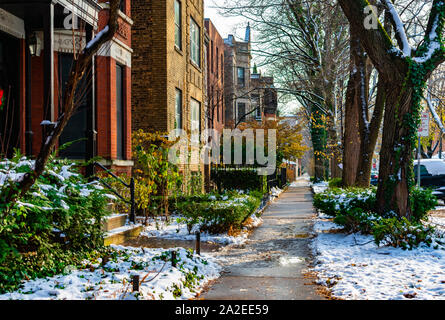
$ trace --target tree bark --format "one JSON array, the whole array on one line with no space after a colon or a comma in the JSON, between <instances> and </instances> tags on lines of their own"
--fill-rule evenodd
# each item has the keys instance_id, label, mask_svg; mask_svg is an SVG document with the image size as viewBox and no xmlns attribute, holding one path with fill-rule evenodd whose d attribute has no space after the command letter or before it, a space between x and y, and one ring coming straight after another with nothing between
<instances>
[{"instance_id":1,"label":"tree bark","mask_svg":"<svg viewBox=\"0 0 445 320\"><path fill-rule=\"evenodd\" d=\"M359 114L360 92L361 74L357 71L357 66L361 64L366 64L365 57L359 54L362 51L359 39L353 28L350 28L350 75L346 94L345 111L345 121L343 149L343 164L342 183L344 187L350 187L355 186L357 173L357 169L359 164L360 155Z\"/></svg>"},{"instance_id":2,"label":"tree bark","mask_svg":"<svg viewBox=\"0 0 445 320\"><path fill-rule=\"evenodd\" d=\"M406 128L402 126L402 122L405 115L409 113L411 108L413 89L406 86L402 87L403 79L397 79L386 86L387 106L385 113L382 146L380 153L380 159L379 184L377 192L377 209L379 213L385 213L390 211L394 211L400 216L411 218L411 211L409 199L408 177L412 175L413 147L410 141L405 139L408 134Z\"/></svg>"},{"instance_id":3,"label":"tree bark","mask_svg":"<svg viewBox=\"0 0 445 320\"><path fill-rule=\"evenodd\" d=\"M370 183L372 166L372 161L384 113L386 90L385 85L381 79L378 84L376 102L373 113L372 119L369 125L369 130L362 131L362 140L360 146L360 153L361 157L357 168L356 187L369 187Z\"/></svg>"}]
</instances>

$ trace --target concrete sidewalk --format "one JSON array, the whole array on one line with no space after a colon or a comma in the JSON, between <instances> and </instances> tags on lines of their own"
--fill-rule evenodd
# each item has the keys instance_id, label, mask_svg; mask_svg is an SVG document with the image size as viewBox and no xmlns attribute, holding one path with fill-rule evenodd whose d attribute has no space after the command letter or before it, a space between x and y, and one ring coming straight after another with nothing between
<instances>
[{"instance_id":1,"label":"concrete sidewalk","mask_svg":"<svg viewBox=\"0 0 445 320\"><path fill-rule=\"evenodd\" d=\"M312 193L306 182L301 182L295 187L291 187L266 209L262 217L265 222L254 231L246 244L226 249L222 253L222 257L225 267L222 276L202 294L199 298L211 300L244 300L248 299L257 300L273 300L324 299L316 293L317 286L311 283L311 279L304 278L304 273L308 268L311 261L311 252L309 246L313 236L311 219L314 215L314 210L312 206Z\"/></svg>"}]
</instances>

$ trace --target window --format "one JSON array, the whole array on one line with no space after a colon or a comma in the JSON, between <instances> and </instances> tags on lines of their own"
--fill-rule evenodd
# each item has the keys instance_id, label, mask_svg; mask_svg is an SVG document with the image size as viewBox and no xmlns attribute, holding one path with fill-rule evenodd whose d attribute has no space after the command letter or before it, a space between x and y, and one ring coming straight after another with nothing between
<instances>
[{"instance_id":1,"label":"window","mask_svg":"<svg viewBox=\"0 0 445 320\"><path fill-rule=\"evenodd\" d=\"M214 73L214 46L213 41L211 41L211 45L210 60L210 69L211 73Z\"/></svg>"},{"instance_id":2,"label":"window","mask_svg":"<svg viewBox=\"0 0 445 320\"><path fill-rule=\"evenodd\" d=\"M175 15L175 45L180 49L182 49L182 18L181 5L180 1L176 0L175 1L174 5Z\"/></svg>"},{"instance_id":3,"label":"window","mask_svg":"<svg viewBox=\"0 0 445 320\"><path fill-rule=\"evenodd\" d=\"M191 18L190 29L190 35L191 55L191 59L196 65L200 67L200 62L201 64L200 57L200 29L196 22Z\"/></svg>"},{"instance_id":4,"label":"window","mask_svg":"<svg viewBox=\"0 0 445 320\"><path fill-rule=\"evenodd\" d=\"M87 156L87 126L88 112L91 112L91 107L86 96L80 92L81 90L76 90L76 98L80 100L78 105L59 138L59 144L63 145L70 142L73 143L66 148L59 151L59 157L71 159L85 159ZM58 61L59 65L59 72L62 96L60 101L63 101L63 95L70 73L73 62L73 55L66 53L59 53ZM81 83L77 88L86 88L86 77L81 79Z\"/></svg>"},{"instance_id":5,"label":"window","mask_svg":"<svg viewBox=\"0 0 445 320\"><path fill-rule=\"evenodd\" d=\"M120 65L116 64L116 137L117 159L124 159L124 120L125 110L123 86L124 67Z\"/></svg>"},{"instance_id":6,"label":"window","mask_svg":"<svg viewBox=\"0 0 445 320\"><path fill-rule=\"evenodd\" d=\"M255 115L257 120L261 120L262 116L261 111L260 98L258 94L252 94L252 104L255 109L256 107Z\"/></svg>"},{"instance_id":7,"label":"window","mask_svg":"<svg viewBox=\"0 0 445 320\"><path fill-rule=\"evenodd\" d=\"M121 0L120 5L120 9L122 13L126 14L126 10L125 9L126 5L125 0Z\"/></svg>"},{"instance_id":8,"label":"window","mask_svg":"<svg viewBox=\"0 0 445 320\"><path fill-rule=\"evenodd\" d=\"M246 111L246 104L244 103L238 103L238 109L237 120L238 122L244 120L245 115Z\"/></svg>"},{"instance_id":9,"label":"window","mask_svg":"<svg viewBox=\"0 0 445 320\"><path fill-rule=\"evenodd\" d=\"M216 78L220 77L219 76L219 71L218 73L219 69L219 50L220 49L216 48Z\"/></svg>"},{"instance_id":10,"label":"window","mask_svg":"<svg viewBox=\"0 0 445 320\"><path fill-rule=\"evenodd\" d=\"M175 112L175 129L182 129L182 91L178 89L176 89L176 93Z\"/></svg>"},{"instance_id":11,"label":"window","mask_svg":"<svg viewBox=\"0 0 445 320\"><path fill-rule=\"evenodd\" d=\"M221 62L220 60L221 66L221 77L224 77L224 58L222 53L221 55Z\"/></svg>"},{"instance_id":12,"label":"window","mask_svg":"<svg viewBox=\"0 0 445 320\"><path fill-rule=\"evenodd\" d=\"M238 85L244 87L245 85L245 69L241 67L238 67L237 70L238 81Z\"/></svg>"},{"instance_id":13,"label":"window","mask_svg":"<svg viewBox=\"0 0 445 320\"><path fill-rule=\"evenodd\" d=\"M191 99L190 107L191 107L190 113L191 119L191 126L192 142L197 142L197 139L199 142L200 126L200 104L197 100L193 99Z\"/></svg>"},{"instance_id":14,"label":"window","mask_svg":"<svg viewBox=\"0 0 445 320\"><path fill-rule=\"evenodd\" d=\"M421 165L420 168L420 172L421 176L428 176L430 175L428 171L424 165ZM418 165L416 165L418 164L414 165L414 171L416 179L417 179L418 171Z\"/></svg>"}]
</instances>

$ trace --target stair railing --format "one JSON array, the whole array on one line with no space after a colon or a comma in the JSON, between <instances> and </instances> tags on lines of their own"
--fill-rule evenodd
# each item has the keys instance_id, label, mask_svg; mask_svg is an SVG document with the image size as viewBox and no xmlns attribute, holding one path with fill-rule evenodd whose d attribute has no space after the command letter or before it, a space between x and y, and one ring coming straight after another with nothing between
<instances>
[{"instance_id":1,"label":"stair railing","mask_svg":"<svg viewBox=\"0 0 445 320\"><path fill-rule=\"evenodd\" d=\"M93 177L93 179L98 181L124 202L130 205L130 211L129 220L134 223L136 222L135 205L135 186L134 179L132 176L129 185L107 168L98 162L94 162L93 165L98 167L107 173L111 177L117 181L130 190L130 200L126 199L120 194L108 183L102 179L96 176Z\"/></svg>"}]
</instances>

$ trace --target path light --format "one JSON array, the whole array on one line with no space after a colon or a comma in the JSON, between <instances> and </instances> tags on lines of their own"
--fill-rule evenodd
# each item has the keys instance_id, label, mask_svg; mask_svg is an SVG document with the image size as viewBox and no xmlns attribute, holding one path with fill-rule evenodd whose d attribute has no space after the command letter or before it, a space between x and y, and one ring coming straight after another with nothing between
<instances>
[{"instance_id":1,"label":"path light","mask_svg":"<svg viewBox=\"0 0 445 320\"><path fill-rule=\"evenodd\" d=\"M133 292L139 292L139 286L140 276L138 275L132 275Z\"/></svg>"},{"instance_id":2,"label":"path light","mask_svg":"<svg viewBox=\"0 0 445 320\"><path fill-rule=\"evenodd\" d=\"M176 251L171 251L171 261L172 267L176 267Z\"/></svg>"},{"instance_id":3,"label":"path light","mask_svg":"<svg viewBox=\"0 0 445 320\"><path fill-rule=\"evenodd\" d=\"M201 249L200 246L200 233L198 230L196 233L196 252L199 256L200 254Z\"/></svg>"}]
</instances>

